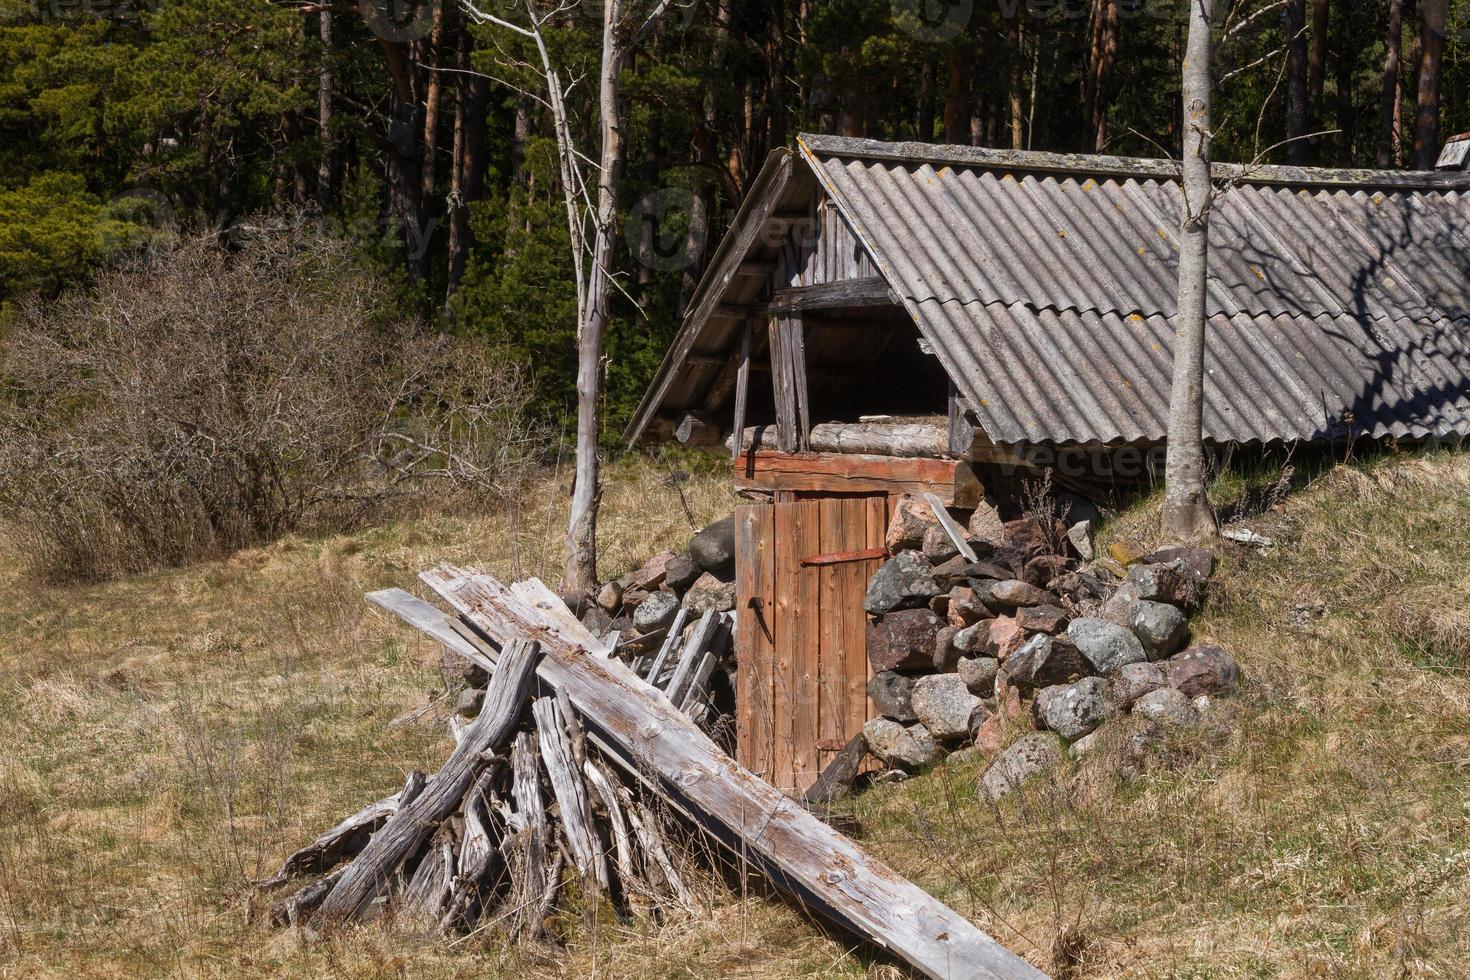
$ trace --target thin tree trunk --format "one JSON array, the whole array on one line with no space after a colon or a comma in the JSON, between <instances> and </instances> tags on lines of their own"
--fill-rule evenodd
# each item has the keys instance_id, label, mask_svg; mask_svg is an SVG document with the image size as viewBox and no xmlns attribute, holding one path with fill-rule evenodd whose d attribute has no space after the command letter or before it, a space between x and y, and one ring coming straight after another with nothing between
<instances>
[{"instance_id":1,"label":"thin tree trunk","mask_svg":"<svg viewBox=\"0 0 1470 980\"><path fill-rule=\"evenodd\" d=\"M1287 78L1287 103L1286 136L1289 141L1286 147L1288 161L1294 165L1306 162L1307 150L1306 142L1300 138L1308 132L1308 40L1305 33L1306 19L1305 0L1289 0L1286 10Z\"/></svg>"},{"instance_id":2,"label":"thin tree trunk","mask_svg":"<svg viewBox=\"0 0 1470 980\"><path fill-rule=\"evenodd\" d=\"M1025 101L1023 89L1025 83L1024 60L1024 42L1025 38L1022 18L1014 17L1010 26L1011 55L1008 85L1009 125L1011 148L1018 150L1025 149Z\"/></svg>"},{"instance_id":3,"label":"thin tree trunk","mask_svg":"<svg viewBox=\"0 0 1470 980\"><path fill-rule=\"evenodd\" d=\"M445 4L436 4L434 8L434 28L422 46L427 69L426 92L424 102L424 124L421 172L421 199L425 202L426 210L431 210L436 186L438 124L442 89L440 68L441 60L440 56L445 25Z\"/></svg>"},{"instance_id":4,"label":"thin tree trunk","mask_svg":"<svg viewBox=\"0 0 1470 980\"><path fill-rule=\"evenodd\" d=\"M1088 64L1084 73L1084 100L1085 124L1089 151L1096 153L1102 153L1107 143L1106 121L1112 78L1116 64L1119 28L1118 0L1093 0L1089 25Z\"/></svg>"},{"instance_id":5,"label":"thin tree trunk","mask_svg":"<svg viewBox=\"0 0 1470 980\"><path fill-rule=\"evenodd\" d=\"M1202 419L1203 395L1203 362L1206 319L1208 256L1208 227L1213 191L1210 172L1210 136L1212 129L1211 33L1215 0L1189 0L1189 31L1182 73L1184 141L1177 320L1173 349L1172 389L1168 424L1165 500L1162 525L1167 538L1190 541L1209 536L1217 527L1204 485Z\"/></svg>"},{"instance_id":6,"label":"thin tree trunk","mask_svg":"<svg viewBox=\"0 0 1470 980\"><path fill-rule=\"evenodd\" d=\"M925 142L933 141L934 136L934 125L936 116L934 95L936 67L933 57L926 57L922 63L917 126L919 140Z\"/></svg>"},{"instance_id":7,"label":"thin tree trunk","mask_svg":"<svg viewBox=\"0 0 1470 980\"><path fill-rule=\"evenodd\" d=\"M1433 169L1439 153L1440 87L1447 17L1447 0L1420 0L1420 41L1421 49L1417 95L1414 146L1414 166L1421 170Z\"/></svg>"},{"instance_id":8,"label":"thin tree trunk","mask_svg":"<svg viewBox=\"0 0 1470 980\"><path fill-rule=\"evenodd\" d=\"M956 144L964 142L964 134L968 132L968 110L967 99L969 89L965 63L958 46L952 46L948 56L948 81L944 117L944 138L947 143Z\"/></svg>"},{"instance_id":9,"label":"thin tree trunk","mask_svg":"<svg viewBox=\"0 0 1470 980\"><path fill-rule=\"evenodd\" d=\"M1403 0L1390 0L1386 42L1386 53L1382 77L1380 109L1380 130L1377 162L1380 167L1402 166L1401 119L1401 85L1402 13Z\"/></svg>"},{"instance_id":10,"label":"thin tree trunk","mask_svg":"<svg viewBox=\"0 0 1470 980\"><path fill-rule=\"evenodd\" d=\"M1313 0L1307 78L1308 131L1314 133L1322 129L1326 58L1328 48L1329 0ZM1309 142L1308 155L1314 162L1320 158L1321 137L1314 137Z\"/></svg>"},{"instance_id":11,"label":"thin tree trunk","mask_svg":"<svg viewBox=\"0 0 1470 980\"><path fill-rule=\"evenodd\" d=\"M486 119L489 95L488 81L479 75L457 75L456 88L455 150L452 174L455 184L451 192L450 235L446 300L456 292L463 277L473 237L469 221L469 206L482 195L486 141ZM467 30L458 30L456 40L456 64L462 69L468 68L474 41Z\"/></svg>"},{"instance_id":12,"label":"thin tree trunk","mask_svg":"<svg viewBox=\"0 0 1470 980\"><path fill-rule=\"evenodd\" d=\"M337 189L336 145L332 130L334 99L333 30L333 12L324 8L319 15L319 37L322 47L318 78L318 128L320 147L317 181L317 201L319 207L324 213L335 204Z\"/></svg>"},{"instance_id":13,"label":"thin tree trunk","mask_svg":"<svg viewBox=\"0 0 1470 980\"><path fill-rule=\"evenodd\" d=\"M768 132L767 149L772 150L786 145L787 137L785 14L785 4L779 0L774 0L769 5L768 37L767 42L768 98L766 109L768 120Z\"/></svg>"}]
</instances>

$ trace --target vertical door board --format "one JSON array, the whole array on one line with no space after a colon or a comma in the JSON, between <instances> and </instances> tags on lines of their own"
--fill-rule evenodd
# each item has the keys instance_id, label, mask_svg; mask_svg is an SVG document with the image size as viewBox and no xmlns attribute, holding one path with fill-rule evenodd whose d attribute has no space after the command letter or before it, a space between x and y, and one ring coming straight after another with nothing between
<instances>
[{"instance_id":1,"label":"vertical door board","mask_svg":"<svg viewBox=\"0 0 1470 980\"><path fill-rule=\"evenodd\" d=\"M766 505L738 506L735 519L737 584L736 627L737 668L737 752L740 762L748 769L774 782L773 744L775 704L773 695L774 571L773 507Z\"/></svg>"}]
</instances>

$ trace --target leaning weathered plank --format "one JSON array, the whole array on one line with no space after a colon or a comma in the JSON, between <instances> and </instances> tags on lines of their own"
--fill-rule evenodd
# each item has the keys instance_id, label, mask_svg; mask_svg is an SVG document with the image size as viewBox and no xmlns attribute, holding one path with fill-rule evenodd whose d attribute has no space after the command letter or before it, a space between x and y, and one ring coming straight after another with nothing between
<instances>
[{"instance_id":1,"label":"leaning weathered plank","mask_svg":"<svg viewBox=\"0 0 1470 980\"><path fill-rule=\"evenodd\" d=\"M633 852L627 825L622 808L613 789L612 782L595 761L589 759L583 763L583 770L588 784L597 795L608 815L608 823L612 834L619 881L624 894L639 890L639 882L635 869Z\"/></svg>"},{"instance_id":2,"label":"leaning weathered plank","mask_svg":"<svg viewBox=\"0 0 1470 980\"><path fill-rule=\"evenodd\" d=\"M390 588L365 594L367 601L397 616L438 641L452 652L479 666L488 673L494 674L496 664L494 651L477 646L455 629L454 622L439 609L402 589Z\"/></svg>"},{"instance_id":3,"label":"leaning weathered plank","mask_svg":"<svg viewBox=\"0 0 1470 980\"><path fill-rule=\"evenodd\" d=\"M978 561L978 557L968 542L964 534L950 515L942 501L933 492L925 492L924 498L929 505L944 532L961 556L971 563Z\"/></svg>"},{"instance_id":4,"label":"leaning weathered plank","mask_svg":"<svg viewBox=\"0 0 1470 980\"><path fill-rule=\"evenodd\" d=\"M542 698L533 701L532 712L538 734L540 752L559 810L562 827L580 878L588 885L606 891L609 885L605 860L598 838L581 768L577 765L568 735L568 720L563 717L554 698Z\"/></svg>"},{"instance_id":5,"label":"leaning weathered plank","mask_svg":"<svg viewBox=\"0 0 1470 980\"><path fill-rule=\"evenodd\" d=\"M481 754L499 749L518 721L527 698L538 655L534 641L511 642L509 638L503 643L500 660L485 695L481 712L437 774L412 802L402 807L375 833L312 918L316 925L356 917L379 892L403 861L416 853L438 824L456 810L482 764Z\"/></svg>"},{"instance_id":6,"label":"leaning weathered plank","mask_svg":"<svg viewBox=\"0 0 1470 980\"><path fill-rule=\"evenodd\" d=\"M526 598L555 602L555 596L538 581L516 594L491 577L446 565L422 574L424 582L491 639L504 644L524 635L539 640L545 655L536 672L553 689L566 691L589 734L605 754L633 777L652 781L652 788L736 854L743 850L764 874L806 908L888 949L931 977L1040 978L1043 974L984 934L970 922L887 867L774 788L730 759L697 727L618 661L592 657L535 622L539 615Z\"/></svg>"},{"instance_id":7,"label":"leaning weathered plank","mask_svg":"<svg viewBox=\"0 0 1470 980\"><path fill-rule=\"evenodd\" d=\"M664 690L670 704L677 706L681 704L690 679L698 667L700 661L713 637L712 631L717 615L716 610L710 609L705 611L686 644L683 654L672 676Z\"/></svg>"}]
</instances>

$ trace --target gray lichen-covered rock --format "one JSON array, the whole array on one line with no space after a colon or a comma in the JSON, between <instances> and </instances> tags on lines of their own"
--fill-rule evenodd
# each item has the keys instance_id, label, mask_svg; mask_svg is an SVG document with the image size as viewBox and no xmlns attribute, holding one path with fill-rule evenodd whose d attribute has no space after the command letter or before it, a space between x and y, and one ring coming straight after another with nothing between
<instances>
[{"instance_id":1,"label":"gray lichen-covered rock","mask_svg":"<svg viewBox=\"0 0 1470 980\"><path fill-rule=\"evenodd\" d=\"M1081 654L1099 674L1107 674L1126 664L1144 661L1147 657L1141 643L1131 630L1100 618L1085 617L1071 621L1065 635L1074 643Z\"/></svg>"},{"instance_id":2,"label":"gray lichen-covered rock","mask_svg":"<svg viewBox=\"0 0 1470 980\"><path fill-rule=\"evenodd\" d=\"M994 658L982 656L974 657L966 656L959 659L956 666L958 675L972 693L982 698L992 697L995 691L995 682L999 669L999 661Z\"/></svg>"},{"instance_id":3,"label":"gray lichen-covered rock","mask_svg":"<svg viewBox=\"0 0 1470 980\"><path fill-rule=\"evenodd\" d=\"M734 520L733 515L710 524L694 536L689 545L689 554L696 564L704 571L722 575L734 567Z\"/></svg>"},{"instance_id":4,"label":"gray lichen-covered rock","mask_svg":"<svg viewBox=\"0 0 1470 980\"><path fill-rule=\"evenodd\" d=\"M1131 629L1132 609L1139 599L1136 589L1130 581L1124 581L1098 606L1094 614L1096 618L1100 618Z\"/></svg>"},{"instance_id":5,"label":"gray lichen-covered rock","mask_svg":"<svg viewBox=\"0 0 1470 980\"><path fill-rule=\"evenodd\" d=\"M1170 726L1179 727L1190 727L1198 723L1199 715L1188 697L1177 689L1166 687L1154 690L1140 697L1131 708L1133 714Z\"/></svg>"},{"instance_id":6,"label":"gray lichen-covered rock","mask_svg":"<svg viewBox=\"0 0 1470 980\"><path fill-rule=\"evenodd\" d=\"M962 655L962 651L955 645L954 641L960 629L952 625L941 627L936 636L933 663L934 671L941 673L953 673L957 668L957 664Z\"/></svg>"},{"instance_id":7,"label":"gray lichen-covered rock","mask_svg":"<svg viewBox=\"0 0 1470 980\"><path fill-rule=\"evenodd\" d=\"M1190 649L1160 663L1169 684L1191 698L1204 694L1213 695L1232 695L1238 691L1241 683L1241 671L1235 659L1223 648L1213 645L1202 645Z\"/></svg>"},{"instance_id":8,"label":"gray lichen-covered rock","mask_svg":"<svg viewBox=\"0 0 1470 980\"><path fill-rule=\"evenodd\" d=\"M1033 714L1038 724L1052 730L1070 742L1090 733L1115 712L1108 698L1107 681L1098 677L1088 677L1072 684L1049 687L1039 692L1033 705Z\"/></svg>"},{"instance_id":9,"label":"gray lichen-covered rock","mask_svg":"<svg viewBox=\"0 0 1470 980\"><path fill-rule=\"evenodd\" d=\"M675 617L680 606L680 599L672 593L660 591L650 594L646 600L637 607L633 614L633 624L641 632L646 633L669 625Z\"/></svg>"},{"instance_id":10,"label":"gray lichen-covered rock","mask_svg":"<svg viewBox=\"0 0 1470 980\"><path fill-rule=\"evenodd\" d=\"M1182 648L1188 636L1188 623L1185 614L1177 607L1163 603L1141 599L1132 605L1130 612L1130 626L1142 644L1150 660L1158 660L1172 655Z\"/></svg>"},{"instance_id":11,"label":"gray lichen-covered rock","mask_svg":"<svg viewBox=\"0 0 1470 980\"><path fill-rule=\"evenodd\" d=\"M990 628L990 620L984 620L957 631L952 640L955 647L963 653L971 654L984 652L986 647Z\"/></svg>"},{"instance_id":12,"label":"gray lichen-covered rock","mask_svg":"<svg viewBox=\"0 0 1470 980\"><path fill-rule=\"evenodd\" d=\"M484 689L466 688L459 693L456 703L456 713L466 717L474 717L480 712L485 694Z\"/></svg>"},{"instance_id":13,"label":"gray lichen-covered rock","mask_svg":"<svg viewBox=\"0 0 1470 980\"><path fill-rule=\"evenodd\" d=\"M927 730L920 724L905 726L884 717L868 721L863 728L863 734L871 752L888 766L905 769L917 769L936 761L940 753L940 748Z\"/></svg>"},{"instance_id":14,"label":"gray lichen-covered rock","mask_svg":"<svg viewBox=\"0 0 1470 980\"><path fill-rule=\"evenodd\" d=\"M940 525L936 524L929 527L925 532L921 547L922 555L933 564L940 564L959 554L958 550Z\"/></svg>"},{"instance_id":15,"label":"gray lichen-covered rock","mask_svg":"<svg viewBox=\"0 0 1470 980\"><path fill-rule=\"evenodd\" d=\"M693 613L701 614L710 609L721 612L733 610L735 604L736 588L734 582L724 582L712 574L706 572L687 590L682 603Z\"/></svg>"},{"instance_id":16,"label":"gray lichen-covered rock","mask_svg":"<svg viewBox=\"0 0 1470 980\"><path fill-rule=\"evenodd\" d=\"M921 677L914 684L911 699L912 708L919 720L934 738L943 741L961 737L969 734L971 718L982 703L968 688L958 674L934 674Z\"/></svg>"},{"instance_id":17,"label":"gray lichen-covered rock","mask_svg":"<svg viewBox=\"0 0 1470 980\"><path fill-rule=\"evenodd\" d=\"M1021 786L1024 782L1053 768L1063 760L1062 750L1055 737L1047 732L1035 732L1024 736L1002 751L981 777L979 786L982 796L990 802L997 802Z\"/></svg>"},{"instance_id":18,"label":"gray lichen-covered rock","mask_svg":"<svg viewBox=\"0 0 1470 980\"><path fill-rule=\"evenodd\" d=\"M1187 609L1197 604L1203 593L1204 581L1198 578L1180 561L1167 563L1139 564L1129 567L1129 578L1139 599L1166 603Z\"/></svg>"},{"instance_id":19,"label":"gray lichen-covered rock","mask_svg":"<svg viewBox=\"0 0 1470 980\"><path fill-rule=\"evenodd\" d=\"M868 696L880 715L899 722L910 722L918 720L911 703L911 698L916 678L912 676L890 671L883 671L873 675L868 684Z\"/></svg>"},{"instance_id":20,"label":"gray lichen-covered rock","mask_svg":"<svg viewBox=\"0 0 1470 980\"><path fill-rule=\"evenodd\" d=\"M1120 711L1126 711L1143 695L1168 685L1167 678L1159 665L1146 662L1123 665L1109 676L1109 688L1111 700Z\"/></svg>"},{"instance_id":21,"label":"gray lichen-covered rock","mask_svg":"<svg viewBox=\"0 0 1470 980\"><path fill-rule=\"evenodd\" d=\"M924 605L940 592L932 567L918 551L906 550L899 553L882 565L870 581L864 601L865 611L878 616L898 609Z\"/></svg>"},{"instance_id":22,"label":"gray lichen-covered rock","mask_svg":"<svg viewBox=\"0 0 1470 980\"><path fill-rule=\"evenodd\" d=\"M1005 661L1006 680L1024 693L1043 688L1070 683L1090 673L1090 666L1070 639L1042 634L1030 638Z\"/></svg>"},{"instance_id":23,"label":"gray lichen-covered rock","mask_svg":"<svg viewBox=\"0 0 1470 980\"><path fill-rule=\"evenodd\" d=\"M1055 602L1056 597L1042 588L1020 580L1013 579L999 582L991 589L990 595L992 599L1009 607L1049 605Z\"/></svg>"},{"instance_id":24,"label":"gray lichen-covered rock","mask_svg":"<svg viewBox=\"0 0 1470 980\"><path fill-rule=\"evenodd\" d=\"M867 652L870 663L875 671L924 668L931 670L936 639L942 621L929 609L907 609L894 611L869 622L866 635Z\"/></svg>"}]
</instances>

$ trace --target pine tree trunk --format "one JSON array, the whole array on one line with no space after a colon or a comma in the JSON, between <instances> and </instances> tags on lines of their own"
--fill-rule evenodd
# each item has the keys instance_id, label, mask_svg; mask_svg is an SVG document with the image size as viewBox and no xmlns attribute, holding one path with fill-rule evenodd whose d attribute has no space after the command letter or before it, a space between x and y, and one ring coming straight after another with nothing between
<instances>
[{"instance_id":1,"label":"pine tree trunk","mask_svg":"<svg viewBox=\"0 0 1470 980\"><path fill-rule=\"evenodd\" d=\"M1089 149L1095 153L1102 153L1107 143L1106 121L1112 78L1116 63L1119 26L1118 0L1093 0L1089 25L1088 65L1084 74L1084 100L1085 124Z\"/></svg>"},{"instance_id":2,"label":"pine tree trunk","mask_svg":"<svg viewBox=\"0 0 1470 980\"><path fill-rule=\"evenodd\" d=\"M1169 539L1192 541L1211 535L1217 526L1204 486L1202 423L1203 393L1203 361L1206 320L1208 256L1208 227L1213 191L1210 172L1210 136L1212 125L1211 33L1215 0L1189 0L1189 29L1182 74L1184 141L1177 319L1173 349L1172 387L1168 426L1165 499L1162 528Z\"/></svg>"},{"instance_id":3,"label":"pine tree trunk","mask_svg":"<svg viewBox=\"0 0 1470 980\"><path fill-rule=\"evenodd\" d=\"M1420 36L1421 50L1416 107L1414 150L1414 166L1422 171L1434 168L1439 152L1440 87L1447 17L1447 0L1420 0Z\"/></svg>"},{"instance_id":4,"label":"pine tree trunk","mask_svg":"<svg viewBox=\"0 0 1470 980\"><path fill-rule=\"evenodd\" d=\"M1379 167L1402 166L1401 117L1401 103L1402 0L1390 0L1386 42L1386 53L1382 77L1379 146L1377 160Z\"/></svg>"},{"instance_id":5,"label":"pine tree trunk","mask_svg":"<svg viewBox=\"0 0 1470 980\"><path fill-rule=\"evenodd\" d=\"M1305 0L1289 0L1286 10L1285 25L1287 41L1287 106L1286 135L1289 142L1286 147L1287 161L1298 166L1306 162L1307 144L1300 138L1307 133L1308 113L1308 41L1304 30L1306 23Z\"/></svg>"},{"instance_id":6,"label":"pine tree trunk","mask_svg":"<svg viewBox=\"0 0 1470 980\"><path fill-rule=\"evenodd\" d=\"M1022 19L1018 17L1012 19L1010 30L1011 46L1011 59L1008 86L1009 120L1009 132L1012 149L1020 150L1025 148L1025 107L1024 88L1025 82L1024 59L1024 32Z\"/></svg>"},{"instance_id":7,"label":"pine tree trunk","mask_svg":"<svg viewBox=\"0 0 1470 980\"><path fill-rule=\"evenodd\" d=\"M1313 0L1307 80L1308 132L1316 133L1322 130L1325 72L1328 44L1329 0ZM1308 143L1307 156L1315 163L1320 157L1321 137L1313 137Z\"/></svg>"}]
</instances>

